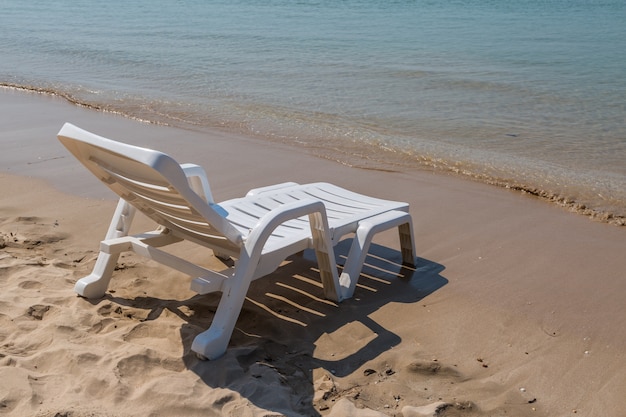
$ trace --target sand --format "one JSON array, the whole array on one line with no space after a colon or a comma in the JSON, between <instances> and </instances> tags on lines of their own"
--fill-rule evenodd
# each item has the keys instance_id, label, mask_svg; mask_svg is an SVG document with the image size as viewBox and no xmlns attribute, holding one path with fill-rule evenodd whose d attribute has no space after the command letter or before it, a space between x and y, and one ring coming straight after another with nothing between
<instances>
[{"instance_id":1,"label":"sand","mask_svg":"<svg viewBox=\"0 0 626 417\"><path fill-rule=\"evenodd\" d=\"M626 329L623 324L626 313L626 228L598 223L527 195L428 171L384 172L351 168L308 155L299 149L221 132L192 131L151 125L71 105L59 98L0 89L0 336L0 414L23 416L433 416L626 416ZM418 263L415 269L400 268L396 234L384 232L375 239L353 299L336 304L323 299L313 254L295 258L275 273L253 283L226 355L215 361L200 361L189 349L194 336L209 326L219 295L199 296L189 290L189 278L131 254L122 257L105 298L94 300L81 299L72 291L75 281L90 272L115 205L114 196L71 157L54 137L65 121L109 137L166 151L181 162L194 162L205 166L217 201L241 196L251 188L286 181L328 181L369 195L410 202L416 232ZM212 253L183 245L179 250L199 262L218 263ZM342 265L350 240L337 246L338 262ZM137 228L150 227L149 221L138 219Z\"/></svg>"}]
</instances>

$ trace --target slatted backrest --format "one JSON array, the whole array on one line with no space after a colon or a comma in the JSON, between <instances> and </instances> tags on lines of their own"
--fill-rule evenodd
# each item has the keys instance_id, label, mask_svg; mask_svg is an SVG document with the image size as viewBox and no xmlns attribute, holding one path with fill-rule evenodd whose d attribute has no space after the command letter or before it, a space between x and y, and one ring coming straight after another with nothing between
<instances>
[{"instance_id":1,"label":"slatted backrest","mask_svg":"<svg viewBox=\"0 0 626 417\"><path fill-rule=\"evenodd\" d=\"M241 245L242 239L240 232L236 229L209 204L191 189L180 164L164 153L118 142L98 136L66 122L57 137L69 151L88 169L109 187L115 193L159 224L198 243L215 244L222 240L224 244Z\"/></svg>"}]
</instances>

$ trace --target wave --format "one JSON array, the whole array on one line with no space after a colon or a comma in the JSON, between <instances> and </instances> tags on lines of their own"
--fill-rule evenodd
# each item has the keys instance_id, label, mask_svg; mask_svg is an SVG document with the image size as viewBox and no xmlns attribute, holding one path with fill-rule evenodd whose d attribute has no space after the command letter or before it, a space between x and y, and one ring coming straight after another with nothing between
<instances>
[{"instance_id":1,"label":"wave","mask_svg":"<svg viewBox=\"0 0 626 417\"><path fill-rule=\"evenodd\" d=\"M94 110L118 115L144 123L148 123L160 125L168 125L168 124L154 120L144 119L112 107L108 105L90 103L80 99L66 91L50 87L41 87L29 85L22 85L6 82L0 82L0 87L7 89L18 90L34 93L42 94L59 97L64 99L70 103L80 107L86 108Z\"/></svg>"}]
</instances>

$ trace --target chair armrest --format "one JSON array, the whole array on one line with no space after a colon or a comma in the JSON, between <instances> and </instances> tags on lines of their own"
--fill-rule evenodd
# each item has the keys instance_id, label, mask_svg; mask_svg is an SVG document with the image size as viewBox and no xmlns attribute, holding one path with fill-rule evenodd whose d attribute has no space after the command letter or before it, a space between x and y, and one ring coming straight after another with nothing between
<instances>
[{"instance_id":1,"label":"chair armrest","mask_svg":"<svg viewBox=\"0 0 626 417\"><path fill-rule=\"evenodd\" d=\"M324 204L318 200L310 198L311 199L304 199L281 205L268 212L260 218L254 229L261 228L274 228L279 225L289 220L290 220L317 212L321 213L326 218L326 210ZM275 227L270 227L274 225Z\"/></svg>"},{"instance_id":2,"label":"chair armrest","mask_svg":"<svg viewBox=\"0 0 626 417\"><path fill-rule=\"evenodd\" d=\"M214 203L214 201L206 173L204 169L199 165L187 163L188 164L181 164L181 167L186 176L191 189L202 198L209 203Z\"/></svg>"},{"instance_id":3,"label":"chair armrest","mask_svg":"<svg viewBox=\"0 0 626 417\"><path fill-rule=\"evenodd\" d=\"M276 228L284 222L304 216L319 214L319 220L311 223L311 228L328 228L328 224L326 210L324 205L321 201L313 199L305 199L282 205L270 211L261 217L248 236L248 243L257 244L253 241L265 241Z\"/></svg>"}]
</instances>

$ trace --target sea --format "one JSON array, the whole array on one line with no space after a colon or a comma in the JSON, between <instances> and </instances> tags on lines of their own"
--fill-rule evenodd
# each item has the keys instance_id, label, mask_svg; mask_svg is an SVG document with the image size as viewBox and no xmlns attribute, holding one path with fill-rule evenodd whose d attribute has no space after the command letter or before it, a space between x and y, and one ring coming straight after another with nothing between
<instances>
[{"instance_id":1,"label":"sea","mask_svg":"<svg viewBox=\"0 0 626 417\"><path fill-rule=\"evenodd\" d=\"M622 0L35 0L0 0L0 85L6 88L32 90L61 96L76 104L121 114L147 122L197 129L221 129L298 147L304 151L354 167L385 171L434 170L528 193L609 223L626 224L626 1Z\"/></svg>"}]
</instances>

